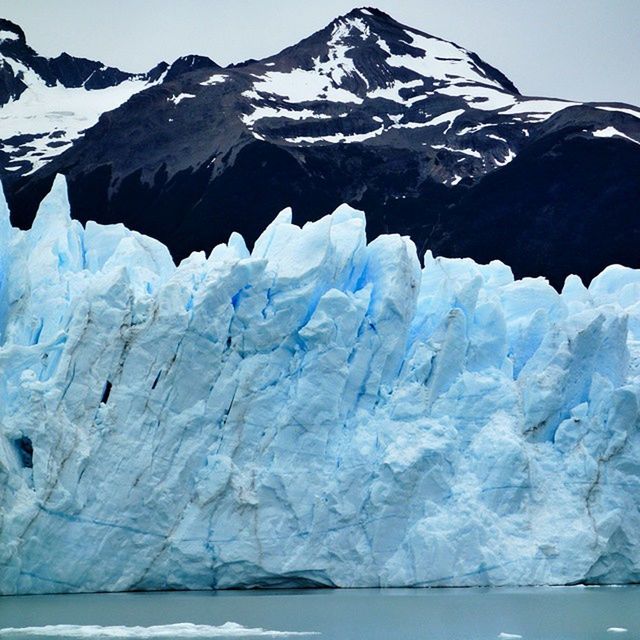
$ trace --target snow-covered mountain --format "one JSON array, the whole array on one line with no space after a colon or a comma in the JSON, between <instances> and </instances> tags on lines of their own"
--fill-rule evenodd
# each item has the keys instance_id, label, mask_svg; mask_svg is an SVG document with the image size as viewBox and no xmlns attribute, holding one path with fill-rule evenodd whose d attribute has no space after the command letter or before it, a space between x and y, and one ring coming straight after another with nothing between
<instances>
[{"instance_id":1,"label":"snow-covered mountain","mask_svg":"<svg viewBox=\"0 0 640 640\"><path fill-rule=\"evenodd\" d=\"M33 173L70 147L81 136L83 131L95 125L102 113L115 109L136 93L159 81L168 66L163 63L147 74L129 74L94 61L73 57L65 53L51 60L40 56L27 44L25 35L21 28L8 20L0 19L0 136L4 170L21 176Z\"/></svg>"},{"instance_id":2,"label":"snow-covered mountain","mask_svg":"<svg viewBox=\"0 0 640 640\"><path fill-rule=\"evenodd\" d=\"M82 221L122 222L167 244L176 260L195 250L209 250L238 230L251 244L278 211L289 205L297 222L318 218L345 201L368 212L370 238L389 230L410 235L423 253L428 248L441 255L505 260L518 276L544 274L559 288L568 273L577 273L588 281L612 261L640 267L637 248L640 237L640 109L622 104L581 104L564 100L524 97L504 75L462 47L401 24L377 9L355 9L313 35L271 57L221 68L208 58L190 57L140 77L65 56L48 61L38 57L27 47L20 29L9 24L1 47L10 99L0 110L4 133L0 172L15 223L27 229L56 172L69 177L72 214Z\"/></svg>"},{"instance_id":3,"label":"snow-covered mountain","mask_svg":"<svg viewBox=\"0 0 640 640\"><path fill-rule=\"evenodd\" d=\"M569 278L560 294L541 278L515 280L508 266L426 256L423 270L410 239L385 235L366 243L364 214L345 206L304 228L291 224L291 211L282 212L256 242L251 254L237 233L207 256L197 252L176 267L166 247L121 225L80 224L70 218L64 179L58 179L28 232L10 227L6 207L0 208L0 593L267 586L400 586L613 583L640 581L640 271L612 265L585 288L577 277Z\"/></svg>"}]
</instances>

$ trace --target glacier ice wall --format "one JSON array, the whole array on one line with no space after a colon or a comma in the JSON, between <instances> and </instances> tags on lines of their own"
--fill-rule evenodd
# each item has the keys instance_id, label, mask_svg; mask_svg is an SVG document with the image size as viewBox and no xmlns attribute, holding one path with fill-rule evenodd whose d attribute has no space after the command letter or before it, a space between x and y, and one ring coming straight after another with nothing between
<instances>
[{"instance_id":1,"label":"glacier ice wall","mask_svg":"<svg viewBox=\"0 0 640 640\"><path fill-rule=\"evenodd\" d=\"M206 255L195 254L175 267L164 245L119 226L82 225L70 219L64 181L58 177L30 232L11 229L5 204L0 207L0 593L318 585L365 586L605 583L640 581L640 442L639 437L640 272L613 265L586 287L571 277L560 295L542 279L515 281L506 265L426 257L422 271L411 240L387 235L366 244L364 215L345 206L325 218L298 229L287 211L280 214L249 253L240 235Z\"/></svg>"}]
</instances>

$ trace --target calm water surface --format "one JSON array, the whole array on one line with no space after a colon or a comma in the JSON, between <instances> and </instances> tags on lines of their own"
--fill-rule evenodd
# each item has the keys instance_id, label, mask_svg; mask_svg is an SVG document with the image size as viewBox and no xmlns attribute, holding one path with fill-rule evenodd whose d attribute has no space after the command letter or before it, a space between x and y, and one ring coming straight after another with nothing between
<instances>
[{"instance_id":1,"label":"calm water surface","mask_svg":"<svg viewBox=\"0 0 640 640\"><path fill-rule=\"evenodd\" d=\"M528 640L640 640L640 586L616 588L542 588L520 589L328 590L241 592L178 592L0 597L0 639L121 638L316 638L324 640L473 640L521 638ZM286 636L281 632L296 632Z\"/></svg>"}]
</instances>

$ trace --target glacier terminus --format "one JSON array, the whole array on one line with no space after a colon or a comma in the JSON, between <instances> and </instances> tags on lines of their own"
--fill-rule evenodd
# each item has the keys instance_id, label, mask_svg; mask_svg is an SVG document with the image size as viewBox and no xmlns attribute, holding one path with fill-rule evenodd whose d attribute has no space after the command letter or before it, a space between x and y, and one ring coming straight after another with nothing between
<instances>
[{"instance_id":1,"label":"glacier terminus","mask_svg":"<svg viewBox=\"0 0 640 640\"><path fill-rule=\"evenodd\" d=\"M508 265L424 256L424 268L409 238L386 234L366 243L364 214L344 205L320 220L297 227L285 209L260 236L251 253L238 233L209 254L194 253L176 266L162 243L118 225L83 224L70 218L65 179L58 177L27 232L11 227L7 205L0 203L0 594L159 589L330 586L344 587L598 584L640 582L640 271L612 265L586 286L570 275L560 294L542 278L515 280Z\"/></svg>"}]
</instances>

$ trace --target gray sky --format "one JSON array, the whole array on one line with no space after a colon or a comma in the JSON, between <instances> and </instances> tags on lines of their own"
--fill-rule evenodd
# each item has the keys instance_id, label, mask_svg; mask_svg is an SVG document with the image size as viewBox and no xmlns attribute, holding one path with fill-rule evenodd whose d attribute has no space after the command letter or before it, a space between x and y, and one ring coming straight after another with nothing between
<instances>
[{"instance_id":1,"label":"gray sky","mask_svg":"<svg viewBox=\"0 0 640 640\"><path fill-rule=\"evenodd\" d=\"M298 41L354 7L368 4L382 9L401 22L455 42L479 54L486 61L504 72L524 94L591 100L623 101L640 106L640 0L367 0L306 0L0 0L0 15L21 24L29 42L38 52L52 57L64 50L73 55L87 57L130 71L147 70L163 59L169 61L188 53L207 55L221 65L246 59L264 57Z\"/></svg>"}]
</instances>

